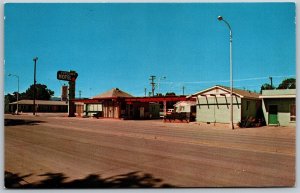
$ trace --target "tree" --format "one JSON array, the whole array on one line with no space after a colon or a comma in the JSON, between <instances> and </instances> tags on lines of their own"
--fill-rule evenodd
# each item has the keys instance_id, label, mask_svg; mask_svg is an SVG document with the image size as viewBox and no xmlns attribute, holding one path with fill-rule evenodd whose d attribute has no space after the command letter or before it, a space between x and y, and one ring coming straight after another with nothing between
<instances>
[{"instance_id":1,"label":"tree","mask_svg":"<svg viewBox=\"0 0 300 193\"><path fill-rule=\"evenodd\" d=\"M173 92L169 92L164 95L166 96L175 96L177 95Z\"/></svg>"},{"instance_id":2,"label":"tree","mask_svg":"<svg viewBox=\"0 0 300 193\"><path fill-rule=\"evenodd\" d=\"M284 79L279 85L276 89L295 89L296 87L296 79L294 78L287 78L289 79ZM275 89L275 87L270 85L271 84L266 83L261 86L261 89L260 93L262 93L262 90L271 90Z\"/></svg>"},{"instance_id":3,"label":"tree","mask_svg":"<svg viewBox=\"0 0 300 193\"><path fill-rule=\"evenodd\" d=\"M17 97L17 92L12 93L14 94L7 93L9 94L5 95L5 100L8 100L11 104L11 102L15 102L17 99L16 95Z\"/></svg>"},{"instance_id":4,"label":"tree","mask_svg":"<svg viewBox=\"0 0 300 193\"><path fill-rule=\"evenodd\" d=\"M296 87L296 79L294 78L289 78L284 80L283 80L281 84L278 84L280 85L276 88L279 89L295 89Z\"/></svg>"},{"instance_id":5,"label":"tree","mask_svg":"<svg viewBox=\"0 0 300 193\"><path fill-rule=\"evenodd\" d=\"M13 95L9 93L5 95L4 100L4 106L5 104L4 109L5 113L8 113L9 111L9 103L15 102L17 99L16 100L16 95L15 95L16 93L13 94Z\"/></svg>"},{"instance_id":6,"label":"tree","mask_svg":"<svg viewBox=\"0 0 300 193\"><path fill-rule=\"evenodd\" d=\"M48 100L54 95L54 91L51 90L46 87L48 86L41 84L36 84L36 99L39 100ZM29 99L33 100L34 96L33 92L34 90L34 85L32 85L23 93L21 93L21 99Z\"/></svg>"},{"instance_id":7,"label":"tree","mask_svg":"<svg viewBox=\"0 0 300 193\"><path fill-rule=\"evenodd\" d=\"M275 89L275 87L270 85L271 84L266 83L261 86L261 90L260 93L262 93L262 90L271 90Z\"/></svg>"}]
</instances>

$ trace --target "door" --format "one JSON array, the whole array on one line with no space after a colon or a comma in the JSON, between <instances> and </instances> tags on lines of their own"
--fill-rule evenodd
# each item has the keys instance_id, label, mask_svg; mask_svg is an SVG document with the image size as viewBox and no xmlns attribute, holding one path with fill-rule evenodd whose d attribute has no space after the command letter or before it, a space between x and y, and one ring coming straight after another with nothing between
<instances>
[{"instance_id":1,"label":"door","mask_svg":"<svg viewBox=\"0 0 300 193\"><path fill-rule=\"evenodd\" d=\"M114 107L110 106L108 108L108 118L113 118L114 114Z\"/></svg>"},{"instance_id":2,"label":"door","mask_svg":"<svg viewBox=\"0 0 300 193\"><path fill-rule=\"evenodd\" d=\"M118 106L114 106L113 114L114 114L113 118L119 118L119 107Z\"/></svg>"},{"instance_id":3,"label":"door","mask_svg":"<svg viewBox=\"0 0 300 193\"><path fill-rule=\"evenodd\" d=\"M140 107L140 118L144 118L144 107Z\"/></svg>"},{"instance_id":4,"label":"door","mask_svg":"<svg viewBox=\"0 0 300 193\"><path fill-rule=\"evenodd\" d=\"M269 108L269 124L278 124L278 106L276 105L270 105Z\"/></svg>"}]
</instances>

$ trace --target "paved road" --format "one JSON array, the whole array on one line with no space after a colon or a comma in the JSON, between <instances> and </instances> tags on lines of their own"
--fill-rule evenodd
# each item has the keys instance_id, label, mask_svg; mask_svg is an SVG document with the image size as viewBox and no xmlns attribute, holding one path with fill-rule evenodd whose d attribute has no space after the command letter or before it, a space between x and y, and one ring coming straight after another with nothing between
<instances>
[{"instance_id":1,"label":"paved road","mask_svg":"<svg viewBox=\"0 0 300 193\"><path fill-rule=\"evenodd\" d=\"M102 119L78 118L70 118L66 117L21 115L19 116L5 115L5 165L6 177L11 177L23 185L30 185L34 187L232 187L293 186L295 181L295 128L283 127L270 127L252 128L231 130L227 126L190 123L164 123L160 120L138 121L129 121Z\"/></svg>"}]
</instances>

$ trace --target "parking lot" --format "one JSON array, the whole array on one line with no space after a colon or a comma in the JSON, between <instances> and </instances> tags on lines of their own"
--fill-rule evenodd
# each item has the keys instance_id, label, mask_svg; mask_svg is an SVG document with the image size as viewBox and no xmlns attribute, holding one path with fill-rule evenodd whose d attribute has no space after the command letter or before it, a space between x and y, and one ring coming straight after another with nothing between
<instances>
[{"instance_id":1,"label":"parking lot","mask_svg":"<svg viewBox=\"0 0 300 193\"><path fill-rule=\"evenodd\" d=\"M88 187L95 188L141 187L235 187L294 186L295 180L295 137L296 129L292 127L276 127L238 128L232 131L227 125L199 123L165 123L161 120L147 120L143 121L83 118L72 118L61 116L44 114L36 116L28 115L5 115L5 159L6 182L12 187L54 188L67 187L83 188Z\"/></svg>"}]
</instances>

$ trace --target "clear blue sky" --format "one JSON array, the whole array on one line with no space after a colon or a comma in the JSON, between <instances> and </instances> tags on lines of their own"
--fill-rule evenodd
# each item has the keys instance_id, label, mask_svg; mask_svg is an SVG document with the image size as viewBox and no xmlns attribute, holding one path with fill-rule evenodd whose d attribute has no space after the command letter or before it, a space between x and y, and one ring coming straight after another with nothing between
<instances>
[{"instance_id":1,"label":"clear blue sky","mask_svg":"<svg viewBox=\"0 0 300 193\"><path fill-rule=\"evenodd\" d=\"M16 91L17 85L16 78L6 76L10 73L20 75L20 92L24 92L33 82L33 57L38 56L37 69L37 82L47 85L49 89L55 91L55 96L60 96L60 87L66 82L55 79L58 70L75 70L79 74L76 84L76 97L78 97L78 90L82 90L82 97L90 97L111 89L117 87L135 96L144 96L144 88L151 92L150 75L156 75L158 82L159 78L166 75L166 79L160 81L159 91L163 93L169 92L182 93L182 86L185 86L185 94L192 94L201 90L217 84L229 86L229 30L224 23L217 20L218 15L222 15L231 25L233 32L233 51L234 87L239 88L259 91L262 84L270 82L268 77L273 76L273 82L276 86L285 78L296 77L295 7L293 3L206 3L128 4L109 4L105 3L93 4L22 4L6 4L4 8L5 20L4 32L5 82L4 88L5 94Z\"/></svg>"}]
</instances>

